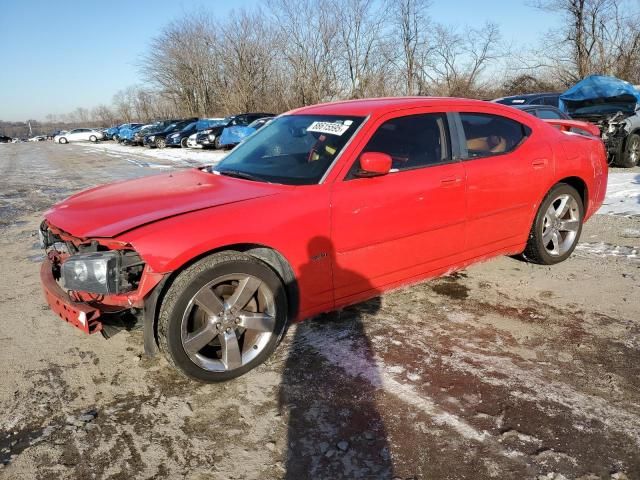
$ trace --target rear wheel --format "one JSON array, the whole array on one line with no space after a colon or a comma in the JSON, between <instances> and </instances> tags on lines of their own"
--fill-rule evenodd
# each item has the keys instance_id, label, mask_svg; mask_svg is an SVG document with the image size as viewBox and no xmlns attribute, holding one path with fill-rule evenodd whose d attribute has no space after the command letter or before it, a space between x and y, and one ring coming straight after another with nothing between
<instances>
[{"instance_id":1,"label":"rear wheel","mask_svg":"<svg viewBox=\"0 0 640 480\"><path fill-rule=\"evenodd\" d=\"M624 150L618 155L617 167L618 166L626 168L630 168L634 167L639 164L640 160L640 134L630 134L627 138Z\"/></svg>"},{"instance_id":2,"label":"rear wheel","mask_svg":"<svg viewBox=\"0 0 640 480\"><path fill-rule=\"evenodd\" d=\"M524 254L525 258L534 263L549 265L561 262L570 256L577 244L580 236L584 214L584 208L582 200L578 192L568 184L560 183L551 189L540 206L532 227Z\"/></svg>"},{"instance_id":3,"label":"rear wheel","mask_svg":"<svg viewBox=\"0 0 640 480\"><path fill-rule=\"evenodd\" d=\"M265 264L256 258L236 252L222 252L210 256L196 263L180 274L170 288L161 306L158 323L158 336L161 349L170 363L186 376L204 382L214 382L228 380L239 376L254 368L268 358L275 349L284 331L287 319L287 302L282 283L277 275Z\"/></svg>"}]
</instances>

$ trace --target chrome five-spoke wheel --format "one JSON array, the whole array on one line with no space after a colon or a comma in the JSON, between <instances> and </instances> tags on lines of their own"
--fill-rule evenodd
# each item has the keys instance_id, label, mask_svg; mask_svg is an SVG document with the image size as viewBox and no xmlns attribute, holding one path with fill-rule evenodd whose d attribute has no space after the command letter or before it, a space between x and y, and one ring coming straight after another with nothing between
<instances>
[{"instance_id":1,"label":"chrome five-spoke wheel","mask_svg":"<svg viewBox=\"0 0 640 480\"><path fill-rule=\"evenodd\" d=\"M549 265L561 262L570 256L578 242L580 236L584 214L584 207L582 197L573 186L563 183L557 183L547 194L541 204L535 217L525 249L523 253L525 258L531 262Z\"/></svg>"},{"instance_id":2,"label":"chrome five-spoke wheel","mask_svg":"<svg viewBox=\"0 0 640 480\"><path fill-rule=\"evenodd\" d=\"M191 360L202 368L209 371L225 371L237 369L249 363L265 348L272 336L276 325L276 311L273 293L265 282L254 276L243 274L229 274L215 279L204 286L193 297L183 315L181 327L181 338L184 349Z\"/></svg>"},{"instance_id":3,"label":"chrome five-spoke wheel","mask_svg":"<svg viewBox=\"0 0 640 480\"><path fill-rule=\"evenodd\" d=\"M258 258L239 252L226 251L213 254L198 261L181 272L172 282L162 300L157 322L158 343L168 361L186 376L205 382L225 381L240 376L265 361L275 349L285 330L288 313L287 296L280 276L267 264Z\"/></svg>"},{"instance_id":4,"label":"chrome five-spoke wheel","mask_svg":"<svg viewBox=\"0 0 640 480\"><path fill-rule=\"evenodd\" d=\"M550 255L555 256L560 256L568 252L575 242L580 226L580 213L577 200L568 194L562 194L553 199L544 216L542 227L542 240L545 248Z\"/></svg>"}]
</instances>

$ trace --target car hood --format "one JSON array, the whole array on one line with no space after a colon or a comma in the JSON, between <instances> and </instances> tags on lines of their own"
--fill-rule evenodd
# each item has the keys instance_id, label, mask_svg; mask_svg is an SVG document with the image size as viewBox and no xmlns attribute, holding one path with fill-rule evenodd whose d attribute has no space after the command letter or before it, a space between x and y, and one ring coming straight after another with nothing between
<instances>
[{"instance_id":1,"label":"car hood","mask_svg":"<svg viewBox=\"0 0 640 480\"><path fill-rule=\"evenodd\" d=\"M640 92L634 86L627 82L613 77L598 75L590 75L565 92L560 97L560 109L575 118L588 118L607 117L620 111L627 115L632 115L640 103Z\"/></svg>"},{"instance_id":2,"label":"car hood","mask_svg":"<svg viewBox=\"0 0 640 480\"><path fill-rule=\"evenodd\" d=\"M113 183L86 190L72 196L55 205L45 213L46 220L52 225L78 238L103 237L113 237L140 226L166 218L194 211L253 199L280 193L287 186L249 181L212 174L198 169L179 172L157 175L138 179Z\"/></svg>"}]
</instances>

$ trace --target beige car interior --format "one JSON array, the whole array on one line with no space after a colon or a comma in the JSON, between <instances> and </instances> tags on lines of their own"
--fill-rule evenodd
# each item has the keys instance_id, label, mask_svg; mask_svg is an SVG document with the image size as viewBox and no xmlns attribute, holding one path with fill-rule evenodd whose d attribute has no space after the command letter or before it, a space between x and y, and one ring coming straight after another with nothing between
<instances>
[{"instance_id":1,"label":"beige car interior","mask_svg":"<svg viewBox=\"0 0 640 480\"><path fill-rule=\"evenodd\" d=\"M467 150L480 153L504 153L507 149L507 140L503 137L495 135L484 137L472 138L467 140Z\"/></svg>"}]
</instances>

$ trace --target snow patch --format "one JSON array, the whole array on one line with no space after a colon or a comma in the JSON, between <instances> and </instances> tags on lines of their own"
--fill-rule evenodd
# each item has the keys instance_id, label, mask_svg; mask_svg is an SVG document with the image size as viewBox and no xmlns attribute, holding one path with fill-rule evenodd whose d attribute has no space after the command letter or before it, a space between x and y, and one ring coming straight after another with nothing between
<instances>
[{"instance_id":1,"label":"snow patch","mask_svg":"<svg viewBox=\"0 0 640 480\"><path fill-rule=\"evenodd\" d=\"M603 214L630 215L640 215L640 174L634 173L610 173L608 180L607 193L603 204L598 213Z\"/></svg>"},{"instance_id":2,"label":"snow patch","mask_svg":"<svg viewBox=\"0 0 640 480\"><path fill-rule=\"evenodd\" d=\"M610 244L603 242L596 243L579 243L576 248L576 250L585 253L602 257L612 256L615 257L624 257L624 258L640 260L640 249L628 246L619 246Z\"/></svg>"},{"instance_id":3,"label":"snow patch","mask_svg":"<svg viewBox=\"0 0 640 480\"><path fill-rule=\"evenodd\" d=\"M366 352L349 339L336 339L336 335L327 335L327 331L315 331L311 328L299 327L303 329L302 337L306 343L322 354L329 362L340 367L350 376L364 379L373 386L395 396L404 402L420 410L431 418L436 425L451 428L466 439L482 442L493 437L486 431L479 431L459 417L443 409L430 399L424 397L410 385L401 383L394 378L392 372L397 371L394 367L385 365L384 361L380 358L370 359Z\"/></svg>"},{"instance_id":4,"label":"snow patch","mask_svg":"<svg viewBox=\"0 0 640 480\"><path fill-rule=\"evenodd\" d=\"M216 164L226 156L227 151L175 148L169 147L162 149L152 149L141 147L137 147L104 142L96 144L86 145L79 145L89 151L100 153L113 158L126 158L134 156L145 158L149 158L158 161L166 161L170 163L167 168L177 164L182 166L186 165L195 166ZM153 167L151 163L147 166L154 168L164 168L159 166Z\"/></svg>"}]
</instances>

